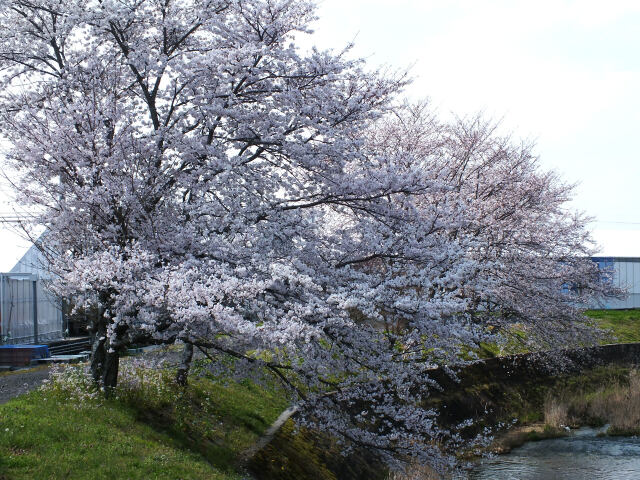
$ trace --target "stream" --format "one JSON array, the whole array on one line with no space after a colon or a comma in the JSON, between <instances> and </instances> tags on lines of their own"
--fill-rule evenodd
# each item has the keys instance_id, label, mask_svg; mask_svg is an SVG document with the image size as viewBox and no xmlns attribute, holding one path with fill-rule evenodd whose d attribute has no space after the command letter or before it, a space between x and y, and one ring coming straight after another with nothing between
<instances>
[{"instance_id":1,"label":"stream","mask_svg":"<svg viewBox=\"0 0 640 480\"><path fill-rule=\"evenodd\" d=\"M521 447L514 449L509 453L485 460L470 473L469 478L475 480L562 480L566 479L613 480L640 479L640 437L596 437L597 433L603 429L580 428L567 437L527 443Z\"/></svg>"}]
</instances>

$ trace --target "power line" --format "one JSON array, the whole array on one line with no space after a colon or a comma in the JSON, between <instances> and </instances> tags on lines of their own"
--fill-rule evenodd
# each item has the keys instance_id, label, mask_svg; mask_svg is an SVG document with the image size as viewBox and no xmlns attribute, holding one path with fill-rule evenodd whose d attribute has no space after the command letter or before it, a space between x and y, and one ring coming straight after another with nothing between
<instances>
[{"instance_id":1,"label":"power line","mask_svg":"<svg viewBox=\"0 0 640 480\"><path fill-rule=\"evenodd\" d=\"M640 222L636 222L616 221L611 221L603 220L599 220L595 222L598 223L602 223L615 224L634 225L640 225Z\"/></svg>"},{"instance_id":2,"label":"power line","mask_svg":"<svg viewBox=\"0 0 640 480\"><path fill-rule=\"evenodd\" d=\"M31 213L25 213L14 212L10 213L0 213L0 224L15 224L28 223L32 221L35 217L35 215Z\"/></svg>"},{"instance_id":3,"label":"power line","mask_svg":"<svg viewBox=\"0 0 640 480\"><path fill-rule=\"evenodd\" d=\"M16 218L0 218L0 223L20 223L24 222L24 219Z\"/></svg>"}]
</instances>

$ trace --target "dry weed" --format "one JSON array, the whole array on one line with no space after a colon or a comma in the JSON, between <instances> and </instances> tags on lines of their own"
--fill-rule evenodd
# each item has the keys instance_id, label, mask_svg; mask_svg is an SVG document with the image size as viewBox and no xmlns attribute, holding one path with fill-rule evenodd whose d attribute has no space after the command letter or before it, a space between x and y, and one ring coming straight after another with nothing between
<instances>
[{"instance_id":1,"label":"dry weed","mask_svg":"<svg viewBox=\"0 0 640 480\"><path fill-rule=\"evenodd\" d=\"M554 427L566 425L591 423L597 421L610 424L613 431L624 432L631 432L640 429L640 370L631 370L629 376L628 383L616 383L600 390L592 395L574 393L570 396L562 394L557 397L549 397L545 403L545 423Z\"/></svg>"},{"instance_id":2,"label":"dry weed","mask_svg":"<svg viewBox=\"0 0 640 480\"><path fill-rule=\"evenodd\" d=\"M567 425L569 422L568 407L567 401L562 398L558 399L549 397L545 402L544 413L545 423L553 427L559 427Z\"/></svg>"}]
</instances>

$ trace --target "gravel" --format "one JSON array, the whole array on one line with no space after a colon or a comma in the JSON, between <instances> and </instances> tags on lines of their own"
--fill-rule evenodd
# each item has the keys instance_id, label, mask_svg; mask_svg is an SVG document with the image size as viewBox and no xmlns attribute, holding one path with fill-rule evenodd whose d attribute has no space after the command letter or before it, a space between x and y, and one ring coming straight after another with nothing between
<instances>
[{"instance_id":1,"label":"gravel","mask_svg":"<svg viewBox=\"0 0 640 480\"><path fill-rule=\"evenodd\" d=\"M49 375L49 367L39 367L39 368L20 371L20 370L3 374L0 374L0 404L6 403L11 399L35 389L38 388Z\"/></svg>"}]
</instances>

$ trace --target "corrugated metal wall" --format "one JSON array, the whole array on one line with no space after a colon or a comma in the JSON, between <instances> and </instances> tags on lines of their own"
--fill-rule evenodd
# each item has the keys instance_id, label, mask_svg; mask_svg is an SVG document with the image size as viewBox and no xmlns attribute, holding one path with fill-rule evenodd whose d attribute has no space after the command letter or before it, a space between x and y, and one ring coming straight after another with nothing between
<instances>
[{"instance_id":1,"label":"corrugated metal wall","mask_svg":"<svg viewBox=\"0 0 640 480\"><path fill-rule=\"evenodd\" d=\"M3 343L21 343L24 338L24 343L28 343L33 340L34 317L33 306L33 283L29 277L25 278L10 278L3 274L0 277L2 292L1 293L1 306L0 315L2 320L1 325L1 332Z\"/></svg>"},{"instance_id":2,"label":"corrugated metal wall","mask_svg":"<svg viewBox=\"0 0 640 480\"><path fill-rule=\"evenodd\" d=\"M37 290L34 294L37 298L37 343L43 343L63 337L63 318L60 300L46 289L47 282L52 278L48 266L48 262L36 246L32 246L17 263L9 273L0 275L3 280L2 285L0 312L2 319L0 323L0 339L8 337L5 343L36 343L34 319L34 295L33 286L35 280Z\"/></svg>"},{"instance_id":3,"label":"corrugated metal wall","mask_svg":"<svg viewBox=\"0 0 640 480\"><path fill-rule=\"evenodd\" d=\"M45 343L50 340L58 339L63 336L63 319L58 299L44 288L43 280L34 275L28 274L0 274L0 343L14 344L25 343ZM37 327L35 316L37 310Z\"/></svg>"},{"instance_id":4,"label":"corrugated metal wall","mask_svg":"<svg viewBox=\"0 0 640 480\"><path fill-rule=\"evenodd\" d=\"M628 297L624 300L619 300L615 299L607 300L603 308L614 309L640 308L640 258L636 257L594 257L593 260L598 264L600 268L609 268L613 267L614 273L612 280L614 285L622 288L626 288L628 292Z\"/></svg>"},{"instance_id":5,"label":"corrugated metal wall","mask_svg":"<svg viewBox=\"0 0 640 480\"><path fill-rule=\"evenodd\" d=\"M45 343L50 340L62 338L63 334L63 319L60 301L46 289L46 284L51 277L46 260L38 248L32 246L9 273L0 274L0 343L36 343L36 328L33 310L37 310L37 343ZM37 305L34 305L34 281L36 286Z\"/></svg>"}]
</instances>

